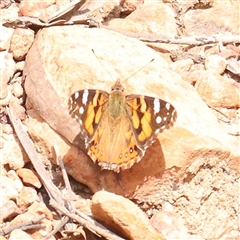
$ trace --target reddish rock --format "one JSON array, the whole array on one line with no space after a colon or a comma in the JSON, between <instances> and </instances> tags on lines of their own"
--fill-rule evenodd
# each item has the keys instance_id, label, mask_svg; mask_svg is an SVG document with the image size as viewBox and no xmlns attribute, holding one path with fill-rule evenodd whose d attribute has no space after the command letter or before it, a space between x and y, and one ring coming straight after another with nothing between
<instances>
[{"instance_id":1,"label":"reddish rock","mask_svg":"<svg viewBox=\"0 0 240 240\"><path fill-rule=\"evenodd\" d=\"M39 179L37 173L29 169L23 168L22 169L18 169L17 172L18 176L22 179L23 183L28 186L34 186L32 187L40 188L42 185L40 180Z\"/></svg>"},{"instance_id":2,"label":"reddish rock","mask_svg":"<svg viewBox=\"0 0 240 240\"><path fill-rule=\"evenodd\" d=\"M113 231L114 231L124 238L137 240L148 239L153 239L159 240L164 239L159 232L159 235L156 230L152 227L149 220L145 214L139 207L129 200L121 196L104 191L100 191L95 193L92 199L92 203L91 207L93 216L104 224L108 228Z\"/></svg>"}]
</instances>

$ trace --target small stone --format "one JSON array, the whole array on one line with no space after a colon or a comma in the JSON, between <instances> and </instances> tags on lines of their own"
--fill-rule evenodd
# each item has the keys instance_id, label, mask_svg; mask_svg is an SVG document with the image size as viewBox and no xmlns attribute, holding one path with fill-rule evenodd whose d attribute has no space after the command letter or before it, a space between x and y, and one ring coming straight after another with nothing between
<instances>
[{"instance_id":1,"label":"small stone","mask_svg":"<svg viewBox=\"0 0 240 240\"><path fill-rule=\"evenodd\" d=\"M44 21L44 22L47 21L48 17L47 12L47 5L52 1L22 1L19 6L19 11L23 16L34 17Z\"/></svg>"},{"instance_id":2,"label":"small stone","mask_svg":"<svg viewBox=\"0 0 240 240\"><path fill-rule=\"evenodd\" d=\"M19 142L14 136L13 134L4 134L2 140L4 144L4 147L2 152L4 157L2 160L2 164L4 165L8 164L9 168L12 169L16 170L23 167L29 160L28 156L27 155L24 151Z\"/></svg>"},{"instance_id":3,"label":"small stone","mask_svg":"<svg viewBox=\"0 0 240 240\"><path fill-rule=\"evenodd\" d=\"M195 87L198 93L201 97L209 106L214 107L232 108L236 108L240 107L239 98L239 90L234 85L235 81L231 79L226 76L222 76L218 73L210 70L201 75L201 78L196 82Z\"/></svg>"},{"instance_id":4,"label":"small stone","mask_svg":"<svg viewBox=\"0 0 240 240\"><path fill-rule=\"evenodd\" d=\"M34 31L30 29L18 28L16 28L12 36L11 41L10 52L12 52L14 59L19 61L24 59L33 42L34 38Z\"/></svg>"},{"instance_id":5,"label":"small stone","mask_svg":"<svg viewBox=\"0 0 240 240\"><path fill-rule=\"evenodd\" d=\"M48 209L44 203L40 202L33 202L31 206L28 208L28 212L31 213L38 213L39 215L44 214L46 217L46 219L50 220L54 219L53 218L52 212Z\"/></svg>"},{"instance_id":6,"label":"small stone","mask_svg":"<svg viewBox=\"0 0 240 240\"><path fill-rule=\"evenodd\" d=\"M176 72L180 73L184 71L189 71L194 64L193 60L189 58L188 59L184 59L178 60L172 63L171 66L172 70L176 71Z\"/></svg>"},{"instance_id":7,"label":"small stone","mask_svg":"<svg viewBox=\"0 0 240 240\"><path fill-rule=\"evenodd\" d=\"M10 46L10 42L12 34L13 34L14 30L13 28L9 28L7 27L1 26L0 42L0 51L8 50Z\"/></svg>"},{"instance_id":8,"label":"small stone","mask_svg":"<svg viewBox=\"0 0 240 240\"><path fill-rule=\"evenodd\" d=\"M0 240L7 240L4 236L0 236Z\"/></svg>"},{"instance_id":9,"label":"small stone","mask_svg":"<svg viewBox=\"0 0 240 240\"><path fill-rule=\"evenodd\" d=\"M36 173L36 172L33 171L29 169L23 168L19 169L17 171L18 176L22 179L23 183L28 186L32 186L38 188L40 188L42 185Z\"/></svg>"},{"instance_id":10,"label":"small stone","mask_svg":"<svg viewBox=\"0 0 240 240\"><path fill-rule=\"evenodd\" d=\"M3 133L8 134L8 135L13 133L13 129L11 125L9 124L3 124L2 129Z\"/></svg>"},{"instance_id":11,"label":"small stone","mask_svg":"<svg viewBox=\"0 0 240 240\"><path fill-rule=\"evenodd\" d=\"M209 56L208 56L205 61L205 66L206 70L214 71L220 74L223 74L226 68L227 64L227 60L224 58L216 54L214 54Z\"/></svg>"},{"instance_id":12,"label":"small stone","mask_svg":"<svg viewBox=\"0 0 240 240\"><path fill-rule=\"evenodd\" d=\"M18 176L16 172L17 171L11 170L7 172L7 177L8 177L14 180L15 186L15 187L18 191L19 193L22 188L23 188L23 184L21 180Z\"/></svg>"},{"instance_id":13,"label":"small stone","mask_svg":"<svg viewBox=\"0 0 240 240\"><path fill-rule=\"evenodd\" d=\"M5 198L15 200L17 198L18 194L18 190L16 189L14 180L6 176L1 176L1 181L0 196L4 196Z\"/></svg>"},{"instance_id":14,"label":"small stone","mask_svg":"<svg viewBox=\"0 0 240 240\"><path fill-rule=\"evenodd\" d=\"M91 208L93 216L100 221L104 223L109 229L116 230L122 236L128 239L140 240L145 239L159 240L164 239L151 225L149 220L144 212L136 205L128 199L118 195L109 192L103 191L99 191L93 195Z\"/></svg>"},{"instance_id":15,"label":"small stone","mask_svg":"<svg viewBox=\"0 0 240 240\"><path fill-rule=\"evenodd\" d=\"M25 63L25 61L20 61L16 63L15 68L15 72L18 72L23 71Z\"/></svg>"},{"instance_id":16,"label":"small stone","mask_svg":"<svg viewBox=\"0 0 240 240\"><path fill-rule=\"evenodd\" d=\"M17 204L20 209L24 210L28 207L34 202L39 200L39 198L35 189L31 187L23 187L20 192L18 196L17 197Z\"/></svg>"},{"instance_id":17,"label":"small stone","mask_svg":"<svg viewBox=\"0 0 240 240\"><path fill-rule=\"evenodd\" d=\"M25 120L26 118L25 108L20 104L20 100L17 98L13 96L12 95L11 101L10 99L9 105L13 112L16 119Z\"/></svg>"},{"instance_id":18,"label":"small stone","mask_svg":"<svg viewBox=\"0 0 240 240\"><path fill-rule=\"evenodd\" d=\"M4 52L0 52L0 70L1 74L0 83L1 88L0 95L0 99L3 99L7 97L8 93L9 90L7 85L11 78L12 80L15 69L15 62L14 62L12 54L5 51Z\"/></svg>"},{"instance_id":19,"label":"small stone","mask_svg":"<svg viewBox=\"0 0 240 240\"><path fill-rule=\"evenodd\" d=\"M13 230L10 234L9 240L23 239L26 240L34 240L34 238L32 238L29 234L24 231L20 229L17 229Z\"/></svg>"},{"instance_id":20,"label":"small stone","mask_svg":"<svg viewBox=\"0 0 240 240\"><path fill-rule=\"evenodd\" d=\"M19 82L15 82L13 85L13 95L18 98L22 97L23 93L23 88Z\"/></svg>"},{"instance_id":21,"label":"small stone","mask_svg":"<svg viewBox=\"0 0 240 240\"><path fill-rule=\"evenodd\" d=\"M6 201L2 201L4 202L1 204L1 209L0 222L3 222L4 220L12 218L16 216L21 213L23 212L18 208L18 207L14 201L10 200Z\"/></svg>"},{"instance_id":22,"label":"small stone","mask_svg":"<svg viewBox=\"0 0 240 240\"><path fill-rule=\"evenodd\" d=\"M154 215L151 219L152 226L156 229L161 233L163 234L166 239L189 239L189 236L187 235L188 229L184 226L183 221L180 216L179 216L174 212L173 207L172 205L166 202L165 202L162 207L162 211L160 211Z\"/></svg>"}]
</instances>

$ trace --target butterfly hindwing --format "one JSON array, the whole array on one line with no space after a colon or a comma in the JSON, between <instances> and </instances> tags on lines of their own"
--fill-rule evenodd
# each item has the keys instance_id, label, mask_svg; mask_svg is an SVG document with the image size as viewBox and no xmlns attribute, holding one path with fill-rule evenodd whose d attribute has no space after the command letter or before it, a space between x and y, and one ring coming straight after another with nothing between
<instances>
[{"instance_id":1,"label":"butterfly hindwing","mask_svg":"<svg viewBox=\"0 0 240 240\"><path fill-rule=\"evenodd\" d=\"M175 109L171 104L167 102L157 98L139 95L126 95L126 102L129 107L129 111L134 133L137 141L140 147L144 149L153 143L157 135L165 129L167 129L172 126L177 116Z\"/></svg>"},{"instance_id":2,"label":"butterfly hindwing","mask_svg":"<svg viewBox=\"0 0 240 240\"><path fill-rule=\"evenodd\" d=\"M92 138L100 122L104 110L104 106L107 101L108 101L109 95L107 92L99 90L91 90L87 89L89 90L83 90L76 92L70 97L69 102L70 113L72 117L76 119L79 122L81 131L81 136L87 144Z\"/></svg>"}]
</instances>

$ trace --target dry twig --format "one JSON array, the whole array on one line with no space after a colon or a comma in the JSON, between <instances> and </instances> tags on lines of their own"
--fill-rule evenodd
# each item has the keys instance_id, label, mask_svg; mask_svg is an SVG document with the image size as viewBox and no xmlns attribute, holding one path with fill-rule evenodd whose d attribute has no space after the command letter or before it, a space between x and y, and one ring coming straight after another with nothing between
<instances>
[{"instance_id":1,"label":"dry twig","mask_svg":"<svg viewBox=\"0 0 240 240\"><path fill-rule=\"evenodd\" d=\"M28 136L28 135L24 130L22 124L20 120L15 120L14 116L11 109L7 108L8 115L10 119L16 133L21 143L29 157L35 169L38 173L45 188L50 198L50 205L54 207L57 211L68 217L64 217L62 222L65 224L70 218L74 220L91 231L97 235L103 236L107 239L121 240L123 239L117 236L117 235L110 231L100 224L83 213L80 214L81 216L70 212L65 206L69 206L69 204L63 199L62 194L58 188L54 185L51 179L47 173L42 162L39 157L34 147L33 143ZM48 239L53 232L44 238ZM59 225L62 227L62 224Z\"/></svg>"},{"instance_id":2,"label":"dry twig","mask_svg":"<svg viewBox=\"0 0 240 240\"><path fill-rule=\"evenodd\" d=\"M12 226L1 229L0 230L0 236L6 235L13 231L13 230L18 229L25 230L29 229L33 229L42 228L46 226L43 224L36 224L39 222L46 217L44 216L46 215L42 214L41 215L29 221L23 223L12 225Z\"/></svg>"}]
</instances>

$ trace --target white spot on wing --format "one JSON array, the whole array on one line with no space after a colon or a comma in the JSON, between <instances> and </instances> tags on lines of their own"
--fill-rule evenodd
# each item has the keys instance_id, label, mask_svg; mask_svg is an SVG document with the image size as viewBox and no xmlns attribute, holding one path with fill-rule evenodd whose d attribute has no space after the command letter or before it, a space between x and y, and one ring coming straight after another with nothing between
<instances>
[{"instance_id":1,"label":"white spot on wing","mask_svg":"<svg viewBox=\"0 0 240 240\"><path fill-rule=\"evenodd\" d=\"M167 117L164 117L163 120L166 121L167 119Z\"/></svg>"},{"instance_id":2,"label":"white spot on wing","mask_svg":"<svg viewBox=\"0 0 240 240\"><path fill-rule=\"evenodd\" d=\"M155 134L159 134L160 130L161 129L157 129L155 132Z\"/></svg>"},{"instance_id":3,"label":"white spot on wing","mask_svg":"<svg viewBox=\"0 0 240 240\"><path fill-rule=\"evenodd\" d=\"M165 107L166 107L168 111L170 108L170 103L167 102Z\"/></svg>"},{"instance_id":4,"label":"white spot on wing","mask_svg":"<svg viewBox=\"0 0 240 240\"><path fill-rule=\"evenodd\" d=\"M88 90L84 90L83 96L82 98L82 102L85 106L86 104L88 99L89 91Z\"/></svg>"},{"instance_id":5,"label":"white spot on wing","mask_svg":"<svg viewBox=\"0 0 240 240\"><path fill-rule=\"evenodd\" d=\"M79 109L79 113L82 114L84 113L84 108L81 106Z\"/></svg>"},{"instance_id":6,"label":"white spot on wing","mask_svg":"<svg viewBox=\"0 0 240 240\"><path fill-rule=\"evenodd\" d=\"M160 110L160 100L156 98L154 100L154 114L158 113Z\"/></svg>"},{"instance_id":7,"label":"white spot on wing","mask_svg":"<svg viewBox=\"0 0 240 240\"><path fill-rule=\"evenodd\" d=\"M159 115L156 119L156 123L158 124L161 123L162 119Z\"/></svg>"},{"instance_id":8,"label":"white spot on wing","mask_svg":"<svg viewBox=\"0 0 240 240\"><path fill-rule=\"evenodd\" d=\"M75 92L74 96L76 100L79 96L79 92Z\"/></svg>"}]
</instances>

